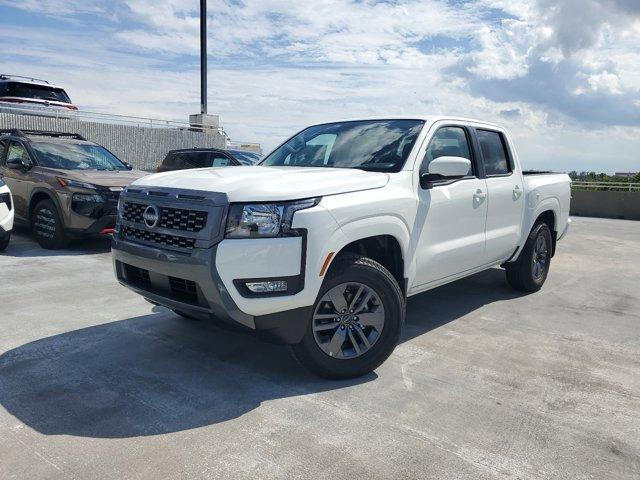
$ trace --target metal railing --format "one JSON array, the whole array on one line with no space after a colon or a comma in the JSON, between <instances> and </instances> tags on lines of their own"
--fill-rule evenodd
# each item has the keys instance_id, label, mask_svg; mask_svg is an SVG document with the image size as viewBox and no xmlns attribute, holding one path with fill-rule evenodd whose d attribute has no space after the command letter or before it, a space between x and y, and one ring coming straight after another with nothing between
<instances>
[{"instance_id":1,"label":"metal railing","mask_svg":"<svg viewBox=\"0 0 640 480\"><path fill-rule=\"evenodd\" d=\"M24 115L39 116L61 120L81 120L112 124L152 128L169 128L181 130L188 130L197 131L202 129L208 132L215 131L220 134L226 136L223 128L207 126L200 124L191 124L185 121L159 119L148 117L117 114L104 113L82 110L71 110L64 107L42 106L35 104L25 105L0 101L0 111Z\"/></svg>"},{"instance_id":2,"label":"metal railing","mask_svg":"<svg viewBox=\"0 0 640 480\"><path fill-rule=\"evenodd\" d=\"M595 181L580 181L576 180L572 182L572 188L582 190L602 190L625 191L640 191L640 183L636 182L617 182Z\"/></svg>"}]
</instances>

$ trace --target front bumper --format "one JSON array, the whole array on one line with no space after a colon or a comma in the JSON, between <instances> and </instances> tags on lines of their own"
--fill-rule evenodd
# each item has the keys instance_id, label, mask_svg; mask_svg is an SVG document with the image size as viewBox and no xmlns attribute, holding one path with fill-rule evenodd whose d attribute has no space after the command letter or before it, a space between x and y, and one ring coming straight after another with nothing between
<instances>
[{"instance_id":1,"label":"front bumper","mask_svg":"<svg viewBox=\"0 0 640 480\"><path fill-rule=\"evenodd\" d=\"M242 325L248 331L254 331L264 339L279 343L296 344L302 339L312 307L302 307L272 314L253 316L242 312L231 297L215 268L217 247L195 250L189 255L137 244L123 240L114 235L112 242L112 250L115 272L119 282L154 303L196 318L211 319Z\"/></svg>"},{"instance_id":2,"label":"front bumper","mask_svg":"<svg viewBox=\"0 0 640 480\"><path fill-rule=\"evenodd\" d=\"M112 240L112 250L115 272L119 282L152 302L193 317L214 319L241 325L269 340L287 343L298 343L304 334L313 301L301 304L299 295L265 298L245 298L233 283L236 279L286 276L290 278L304 275L304 254L301 239L223 240L228 202L225 194L156 188L148 189L133 186L126 190L122 199L122 210ZM160 218L152 227L145 224L144 214L151 206ZM265 308L265 304L272 307L277 304L278 310ZM274 266L273 258L278 258L282 261Z\"/></svg>"}]
</instances>

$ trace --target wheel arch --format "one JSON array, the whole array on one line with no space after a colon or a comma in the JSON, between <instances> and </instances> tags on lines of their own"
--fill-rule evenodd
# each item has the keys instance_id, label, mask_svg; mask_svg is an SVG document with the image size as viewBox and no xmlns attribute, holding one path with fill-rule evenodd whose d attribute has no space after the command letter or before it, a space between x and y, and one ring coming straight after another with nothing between
<instances>
[{"instance_id":1,"label":"wheel arch","mask_svg":"<svg viewBox=\"0 0 640 480\"><path fill-rule=\"evenodd\" d=\"M60 204L57 198L53 195L47 190L42 188L38 188L33 191L31 195L29 203L28 216L28 222L30 223L34 208L40 201L45 200L51 200L54 204L57 210L58 215L62 218L62 212Z\"/></svg>"},{"instance_id":2,"label":"wheel arch","mask_svg":"<svg viewBox=\"0 0 640 480\"><path fill-rule=\"evenodd\" d=\"M394 277L398 283L404 295L406 295L407 285L407 280L409 276L408 259L408 252L410 241L408 229L400 220L394 217L381 218L377 217L351 223L342 229L344 234L341 244L335 247L333 256L327 270L331 268L336 258L347 253L359 254L372 259L385 267Z\"/></svg>"}]
</instances>

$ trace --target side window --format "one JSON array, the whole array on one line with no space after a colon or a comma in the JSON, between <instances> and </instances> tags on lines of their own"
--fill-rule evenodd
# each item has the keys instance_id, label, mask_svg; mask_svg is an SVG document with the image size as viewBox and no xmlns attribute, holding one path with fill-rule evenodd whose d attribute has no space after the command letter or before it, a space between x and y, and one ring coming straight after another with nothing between
<instances>
[{"instance_id":1,"label":"side window","mask_svg":"<svg viewBox=\"0 0 640 480\"><path fill-rule=\"evenodd\" d=\"M420 172L427 172L429 164L436 158L444 156L453 156L462 157L471 160L471 156L469 144L465 130L461 127L455 127L451 126L438 129L430 141L426 151L420 168ZM472 165L467 175L473 175L473 167Z\"/></svg>"},{"instance_id":2,"label":"side window","mask_svg":"<svg viewBox=\"0 0 640 480\"><path fill-rule=\"evenodd\" d=\"M502 175L509 174L511 171L506 150L503 136L498 132L483 130L476 130L477 137L481 148L485 172L487 176L494 175Z\"/></svg>"},{"instance_id":3,"label":"side window","mask_svg":"<svg viewBox=\"0 0 640 480\"><path fill-rule=\"evenodd\" d=\"M215 153L212 157L211 166L214 167L222 167L227 166L230 164L230 160L226 157L221 155L215 155Z\"/></svg>"},{"instance_id":4,"label":"side window","mask_svg":"<svg viewBox=\"0 0 640 480\"><path fill-rule=\"evenodd\" d=\"M0 165L2 165L5 163L5 159L4 152L5 154L5 149L7 142L4 140L0 140Z\"/></svg>"},{"instance_id":5,"label":"side window","mask_svg":"<svg viewBox=\"0 0 640 480\"><path fill-rule=\"evenodd\" d=\"M6 160L7 163L18 162L30 163L28 154L25 148L22 144L15 142L11 142L8 149Z\"/></svg>"}]
</instances>

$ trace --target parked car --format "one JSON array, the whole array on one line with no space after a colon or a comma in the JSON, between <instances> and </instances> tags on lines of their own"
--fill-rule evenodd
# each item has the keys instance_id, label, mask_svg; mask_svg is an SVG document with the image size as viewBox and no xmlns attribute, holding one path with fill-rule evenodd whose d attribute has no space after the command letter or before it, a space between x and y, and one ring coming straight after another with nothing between
<instances>
[{"instance_id":1,"label":"parked car","mask_svg":"<svg viewBox=\"0 0 640 480\"><path fill-rule=\"evenodd\" d=\"M86 140L80 135L55 132L20 130L0 130L0 172L13 194L16 222L30 226L37 240L42 247L51 249L64 247L69 239L93 235L112 234L115 224L118 198L123 188L147 173L134 170L102 146Z\"/></svg>"},{"instance_id":2,"label":"parked car","mask_svg":"<svg viewBox=\"0 0 640 480\"><path fill-rule=\"evenodd\" d=\"M11 193L8 187L0 175L0 251L4 251L8 247L13 227L14 216L13 203Z\"/></svg>"},{"instance_id":3,"label":"parked car","mask_svg":"<svg viewBox=\"0 0 640 480\"><path fill-rule=\"evenodd\" d=\"M65 90L61 87L51 84L47 81L33 78L14 75L0 74L0 106L3 103L8 104L9 110L13 106L19 106L21 113L27 113L32 112L41 115L56 115L66 117L71 113L75 113L78 109L71 101ZM27 107L27 112L24 111L24 107Z\"/></svg>"},{"instance_id":4,"label":"parked car","mask_svg":"<svg viewBox=\"0 0 640 480\"><path fill-rule=\"evenodd\" d=\"M186 317L217 318L243 326L265 338L291 344L293 353L304 366L323 377L342 378L360 376L376 368L390 355L399 340L405 316L405 298L489 268L504 266L508 283L525 293L539 290L545 282L557 241L564 236L569 225L570 178L563 174L528 174L523 171L506 129L494 124L448 117L417 117L338 122L311 126L290 138L264 159L259 166L230 169L184 171L142 178L124 190L112 245L115 270L119 282L153 302L165 306Z\"/></svg>"},{"instance_id":5,"label":"parked car","mask_svg":"<svg viewBox=\"0 0 640 480\"><path fill-rule=\"evenodd\" d=\"M226 150L211 148L195 148L191 149L182 149L169 151L164 159L157 169L157 172L161 172L194 168L217 167L230 166L253 165L257 164L261 159L260 155L253 152L238 150Z\"/></svg>"}]
</instances>

